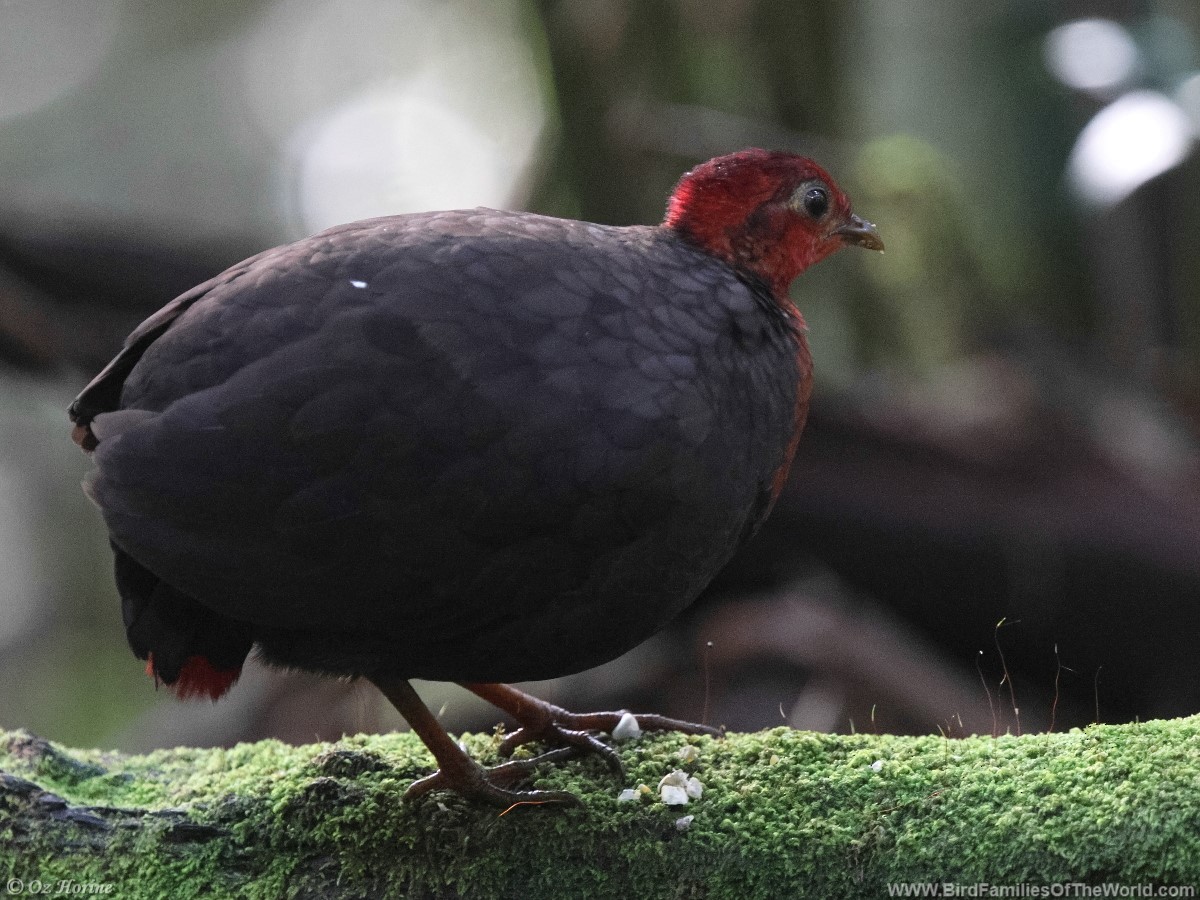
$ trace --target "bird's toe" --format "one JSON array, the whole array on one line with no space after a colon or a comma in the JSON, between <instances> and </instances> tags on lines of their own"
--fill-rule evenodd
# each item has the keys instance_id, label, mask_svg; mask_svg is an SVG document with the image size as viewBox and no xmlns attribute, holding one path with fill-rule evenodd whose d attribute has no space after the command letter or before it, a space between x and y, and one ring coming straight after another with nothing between
<instances>
[{"instance_id":1,"label":"bird's toe","mask_svg":"<svg viewBox=\"0 0 1200 900\"><path fill-rule=\"evenodd\" d=\"M508 808L517 805L579 805L579 799L569 792L546 790L514 790L510 785L531 774L542 763L560 761L575 755L577 751L575 747L563 747L529 759L511 761L489 768L473 763L453 771L441 769L412 783L404 794L405 800L412 800L436 790L452 791L468 799Z\"/></svg>"}]
</instances>

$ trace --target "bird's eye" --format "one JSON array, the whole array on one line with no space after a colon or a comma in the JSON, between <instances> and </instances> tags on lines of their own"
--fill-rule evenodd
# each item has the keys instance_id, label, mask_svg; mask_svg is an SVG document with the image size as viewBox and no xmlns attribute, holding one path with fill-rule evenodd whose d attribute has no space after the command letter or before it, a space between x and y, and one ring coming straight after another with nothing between
<instances>
[{"instance_id":1,"label":"bird's eye","mask_svg":"<svg viewBox=\"0 0 1200 900\"><path fill-rule=\"evenodd\" d=\"M815 219L820 219L827 211L829 207L829 200L828 193L823 187L810 187L803 195L803 205L806 212Z\"/></svg>"}]
</instances>

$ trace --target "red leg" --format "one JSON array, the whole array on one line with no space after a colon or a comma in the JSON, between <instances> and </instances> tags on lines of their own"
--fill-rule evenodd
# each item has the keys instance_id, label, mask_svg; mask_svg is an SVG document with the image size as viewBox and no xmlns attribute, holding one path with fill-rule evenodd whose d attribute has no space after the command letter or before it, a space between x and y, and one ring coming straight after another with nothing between
<instances>
[{"instance_id":1,"label":"red leg","mask_svg":"<svg viewBox=\"0 0 1200 900\"><path fill-rule=\"evenodd\" d=\"M521 803L577 804L577 800L571 793L559 791L524 791L510 790L505 786L532 772L539 763L562 760L575 754L574 748L559 749L528 760L510 762L488 769L483 767L469 757L450 736L425 705L406 679L371 679L401 714L433 755L439 767L435 773L414 782L405 793L405 799L417 797L436 789L452 790L470 799L506 806Z\"/></svg>"}]
</instances>

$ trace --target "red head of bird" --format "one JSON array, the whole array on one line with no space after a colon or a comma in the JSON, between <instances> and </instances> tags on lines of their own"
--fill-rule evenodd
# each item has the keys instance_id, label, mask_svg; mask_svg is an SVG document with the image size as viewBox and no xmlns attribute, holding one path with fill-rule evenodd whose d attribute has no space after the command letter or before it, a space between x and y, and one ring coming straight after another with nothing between
<instances>
[{"instance_id":1,"label":"red head of bird","mask_svg":"<svg viewBox=\"0 0 1200 900\"><path fill-rule=\"evenodd\" d=\"M807 268L848 243L880 251L884 247L873 225L852 213L849 199L826 172L811 159L786 152L751 149L707 161L682 176L668 203L664 225L736 268L760 278L779 296L785 296L790 282Z\"/></svg>"}]
</instances>

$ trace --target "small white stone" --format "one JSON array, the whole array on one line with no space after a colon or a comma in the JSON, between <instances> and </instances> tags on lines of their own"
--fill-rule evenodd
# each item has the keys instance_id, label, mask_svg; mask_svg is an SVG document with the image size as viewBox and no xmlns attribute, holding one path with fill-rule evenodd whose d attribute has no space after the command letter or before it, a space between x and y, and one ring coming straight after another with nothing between
<instances>
[{"instance_id":1,"label":"small white stone","mask_svg":"<svg viewBox=\"0 0 1200 900\"><path fill-rule=\"evenodd\" d=\"M617 801L620 803L634 801L638 800L641 795L637 789L629 788L625 788L618 794Z\"/></svg>"},{"instance_id":2,"label":"small white stone","mask_svg":"<svg viewBox=\"0 0 1200 900\"><path fill-rule=\"evenodd\" d=\"M613 739L619 741L635 739L641 736L642 732L635 716L629 712L625 712L611 732Z\"/></svg>"},{"instance_id":3,"label":"small white stone","mask_svg":"<svg viewBox=\"0 0 1200 900\"><path fill-rule=\"evenodd\" d=\"M702 796L704 788L702 783L695 777L689 777L685 785L685 791L688 796L693 799L698 799Z\"/></svg>"},{"instance_id":4,"label":"small white stone","mask_svg":"<svg viewBox=\"0 0 1200 900\"><path fill-rule=\"evenodd\" d=\"M686 773L680 770L675 770L662 778L659 785L661 801L667 805L685 805L689 802L688 783L688 777Z\"/></svg>"},{"instance_id":5,"label":"small white stone","mask_svg":"<svg viewBox=\"0 0 1200 900\"><path fill-rule=\"evenodd\" d=\"M880 759L873 762L870 767L874 771L879 773L882 769L885 762L881 759Z\"/></svg>"},{"instance_id":6,"label":"small white stone","mask_svg":"<svg viewBox=\"0 0 1200 900\"><path fill-rule=\"evenodd\" d=\"M675 825L676 829L681 832L687 831L689 829L691 824L694 819L694 815L687 815L676 820Z\"/></svg>"},{"instance_id":7,"label":"small white stone","mask_svg":"<svg viewBox=\"0 0 1200 900\"><path fill-rule=\"evenodd\" d=\"M691 744L687 744L680 748L676 754L679 759L684 762L694 762L699 756L699 751L697 747Z\"/></svg>"},{"instance_id":8,"label":"small white stone","mask_svg":"<svg viewBox=\"0 0 1200 900\"><path fill-rule=\"evenodd\" d=\"M660 781L659 787L666 785L676 786L681 788L685 787L688 779L687 773L681 770L674 770L663 777Z\"/></svg>"},{"instance_id":9,"label":"small white stone","mask_svg":"<svg viewBox=\"0 0 1200 900\"><path fill-rule=\"evenodd\" d=\"M364 289L368 287L368 283L364 281L358 280L351 280L350 283L354 288L360 289Z\"/></svg>"},{"instance_id":10,"label":"small white stone","mask_svg":"<svg viewBox=\"0 0 1200 900\"><path fill-rule=\"evenodd\" d=\"M660 789L661 799L662 803L669 806L688 804L689 800L688 796L684 788L674 785L662 785Z\"/></svg>"}]
</instances>

